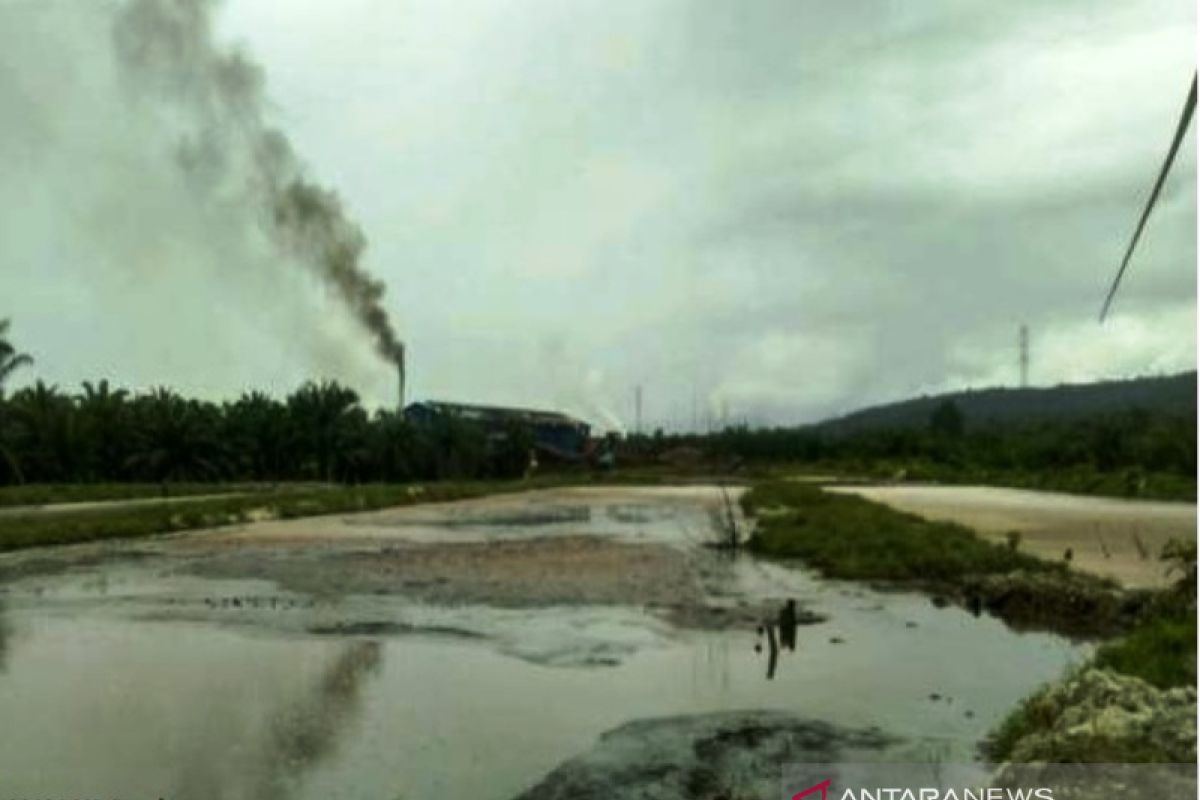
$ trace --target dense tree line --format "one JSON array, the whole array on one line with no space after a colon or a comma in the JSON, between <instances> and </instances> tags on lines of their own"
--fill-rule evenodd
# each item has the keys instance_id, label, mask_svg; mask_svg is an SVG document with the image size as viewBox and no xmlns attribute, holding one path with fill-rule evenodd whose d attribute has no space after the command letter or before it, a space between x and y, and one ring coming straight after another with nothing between
<instances>
[{"instance_id":1,"label":"dense tree line","mask_svg":"<svg viewBox=\"0 0 1200 800\"><path fill-rule=\"evenodd\" d=\"M489 439L479 427L453 418L436 419L429 425L415 426L391 409L368 414L353 391L336 383L307 383L281 401L254 391L231 402L217 403L185 398L165 388L138 395L112 388L106 381L84 384L81 392L69 394L39 381L0 400L0 440L5 462L0 472L4 482L78 482L248 480L254 481L307 480L358 482L480 478L520 475L532 442L527 432L513 429L503 440Z\"/></svg>"},{"instance_id":2,"label":"dense tree line","mask_svg":"<svg viewBox=\"0 0 1200 800\"><path fill-rule=\"evenodd\" d=\"M414 425L393 409L367 413L352 390L333 382L307 383L282 400L255 391L222 404L185 398L166 388L134 394L101 381L84 383L78 392L68 393L40 381L11 393L4 391L7 378L32 362L9 342L7 321L0 320L0 483L245 480L260 481L301 480L360 482L508 477L525 470L532 434L516 426L497 438L465 421L443 417L428 425ZM662 453L682 447L725 461L921 466L968 474L982 470L1043 472L1064 469L1166 473L1194 482L1196 470L1196 415L1136 409L1023 424L970 424L954 401L944 401L932 408L925 427L899 426L849 432L818 428L730 429L705 436L634 436L622 446L622 460L635 463L656 460Z\"/></svg>"},{"instance_id":3,"label":"dense tree line","mask_svg":"<svg viewBox=\"0 0 1200 800\"><path fill-rule=\"evenodd\" d=\"M7 341L7 323L0 320L0 483L245 480L257 481L306 480L357 482L517 476L525 468L532 440L528 431L515 428L490 439L480 427L452 418L437 419L429 425L415 426L391 409L367 413L352 390L333 382L307 383L282 400L255 391L233 401L218 403L186 398L166 388L136 395L102 381L84 384L79 392L68 393L40 381L8 394L3 382L16 370L31 363Z\"/></svg>"},{"instance_id":4,"label":"dense tree line","mask_svg":"<svg viewBox=\"0 0 1200 800\"><path fill-rule=\"evenodd\" d=\"M1087 468L1103 472L1130 468L1193 477L1196 470L1196 418L1190 415L1153 413L1137 408L1067 420L1045 421L1022 425L969 426L952 401L933 408L926 428L886 428L843 435L807 428L775 429L730 429L709 438L707 448L716 455L761 461L822 462L894 462L915 461L948 467L1005 470L1049 470L1069 468Z\"/></svg>"}]
</instances>

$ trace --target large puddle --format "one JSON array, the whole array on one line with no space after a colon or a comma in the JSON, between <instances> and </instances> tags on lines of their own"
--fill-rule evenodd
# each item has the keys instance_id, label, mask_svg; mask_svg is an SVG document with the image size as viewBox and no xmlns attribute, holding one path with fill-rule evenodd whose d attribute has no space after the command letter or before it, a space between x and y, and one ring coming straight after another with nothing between
<instances>
[{"instance_id":1,"label":"large puddle","mask_svg":"<svg viewBox=\"0 0 1200 800\"><path fill-rule=\"evenodd\" d=\"M711 604L750 607L791 597L826 621L800 627L796 651L781 653L772 680L753 625L677 625L661 614L625 605L435 602L379 591L310 594L264 579L213 577L194 566L216 556L203 546L218 535L175 537L152 545L79 550L50 572L26 574L5 584L0 621L0 795L204 798L509 798L530 786L561 762L591 748L600 734L632 719L728 710L775 709L851 727L877 727L897 739L885 756L891 761L971 761L977 741L1024 695L1087 655L1086 648L1052 635L1013 632L1000 623L908 593L879 593L854 585L819 580L804 571L712 551L699 545L720 535L721 496L712 489L660 490L554 492L329 520L270 524L238 533L219 558L229 559L229 547L312 547L322 529L339 531L311 557L333 556L343 548L387 548L380 541L490 541L585 534L664 544L685 551Z\"/></svg>"}]
</instances>

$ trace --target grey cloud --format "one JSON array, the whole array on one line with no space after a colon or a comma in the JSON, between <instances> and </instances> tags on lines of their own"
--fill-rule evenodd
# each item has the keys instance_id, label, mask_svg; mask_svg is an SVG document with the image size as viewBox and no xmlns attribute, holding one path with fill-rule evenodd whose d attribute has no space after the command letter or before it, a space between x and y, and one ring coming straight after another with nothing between
<instances>
[{"instance_id":1,"label":"grey cloud","mask_svg":"<svg viewBox=\"0 0 1200 800\"><path fill-rule=\"evenodd\" d=\"M1095 327L1094 316L1174 123L1193 63L1194 7L1181 0L1033 2L830 3L759 0L754 3L413 1L405 4L290 2L284 5L229 0L214 17L213 42L239 45L263 71L232 69L233 88L252 88L265 125L282 128L372 241L360 262L389 286L386 304L409 338L415 393L497 402L561 405L595 419L628 415L635 384L645 385L647 418L670 425L721 412L762 421L801 421L930 388L1012 379L1017 325L1034 327L1036 379L1045 382L1195 365L1195 158L1181 159L1119 298L1113 326ZM260 377L274 389L316 369L352 380L374 401L388 402L391 377L372 365L319 286L270 261L268 245L235 224L233 209L182 200L129 141L161 143L163 121L141 112L119 123L97 121L117 107L95 99L86 115L63 106L82 91L80 75L32 52L16 72L0 69L0 108L29 115L0 137L0 157L44 187L44 214L25 210L0 249L5 261L48 265L56 249L38 244L69 185L64 165L83 165L85 219L99 206L142 214L164 233L140 244L119 220L102 270L55 268L85 316L110 329L97 342L115 373L174 380L183 370L139 342L162 318L145 309L180 290L226 306L218 348L179 332L176 346L207 374L194 382L217 394ZM87 378L91 364L56 333L44 278L0 275L0 290L28 301L13 313L63 379ZM74 19L82 3L63 2L41 49L58 40L100 66L112 55ZM183 252L182 265L159 272L136 299L112 288L121 262ZM236 298L204 283L213 269L242 274ZM72 224L66 235L72 255L104 241ZM108 167L89 166L84 154L96 138L106 144ZM212 158L211 142L193 136L185 158ZM187 309L180 312L200 329L211 321ZM125 198L130 187L167 203ZM0 189L0 199L14 205L22 193ZM47 89L31 101L30 81Z\"/></svg>"}]
</instances>

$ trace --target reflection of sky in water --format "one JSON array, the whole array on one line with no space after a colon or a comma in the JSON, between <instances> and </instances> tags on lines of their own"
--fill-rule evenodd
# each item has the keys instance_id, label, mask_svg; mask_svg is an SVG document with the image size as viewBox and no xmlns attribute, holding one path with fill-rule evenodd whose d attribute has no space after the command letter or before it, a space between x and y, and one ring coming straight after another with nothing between
<instances>
[{"instance_id":1,"label":"reflection of sky in water","mask_svg":"<svg viewBox=\"0 0 1200 800\"><path fill-rule=\"evenodd\" d=\"M17 645L8 669L0 678L0 713L6 721L7 736L0 738L0 779L5 793L14 795L147 797L278 798L294 796L289 782L338 752L340 736L360 711L363 688L379 668L381 649L373 642L330 642L328 646L282 641L267 646L217 629L179 626L170 631L151 625L124 623L84 623L37 619L17 621Z\"/></svg>"},{"instance_id":2,"label":"reflection of sky in water","mask_svg":"<svg viewBox=\"0 0 1200 800\"><path fill-rule=\"evenodd\" d=\"M8 792L226 798L279 797L508 797L563 760L589 747L600 732L633 718L724 709L773 708L850 725L874 725L910 739L900 757L970 758L971 745L1035 684L1055 676L1078 651L1052 636L1012 633L993 620L972 618L958 609L934 609L925 598L909 595L857 596L830 591L822 608L833 611L833 621L800 629L797 652L783 654L774 681L764 680L764 656L753 653L754 631L680 635L623 657L619 666L585 668L547 666L499 653L489 641L416 636L389 638L377 649L367 640L255 634L196 624L77 620L16 614L8 671L0 679L0 718L20 721L20 734L0 740L0 769ZM546 611L546 626L531 625L532 650L556 639L555 611Z\"/></svg>"},{"instance_id":3,"label":"reflection of sky in water","mask_svg":"<svg viewBox=\"0 0 1200 800\"><path fill-rule=\"evenodd\" d=\"M314 603L260 581L213 581L164 569L154 560L12 584L0 623L0 712L8 734L0 738L0 792L16 795L202 798L506 798L522 790L565 759L591 747L599 734L634 718L735 709L777 709L851 726L876 726L906 739L892 760L970 760L975 742L1029 691L1087 652L1054 636L1014 633L995 620L932 605L927 597L822 581L779 565L689 547L712 602L780 601L789 596L829 621L799 628L797 651L781 653L775 678L767 682L765 653L755 653L753 626L722 632L679 631L635 608L496 608L423 606L394 596L348 596ZM711 508L670 503L598 503L588 514L547 512L547 524L440 527L442 535L536 535L588 525L627 537L679 543L701 541L711 529ZM377 638L306 633L338 626L403 634ZM272 597L278 601L214 607L213 597ZM416 539L437 530L437 516L425 511Z\"/></svg>"},{"instance_id":4,"label":"reflection of sky in water","mask_svg":"<svg viewBox=\"0 0 1200 800\"><path fill-rule=\"evenodd\" d=\"M726 513L723 496L710 487L653 487L622 487L618 495L608 489L564 489L530 494L501 496L447 506L426 507L418 506L355 515L341 520L351 530L366 535L396 536L411 541L482 541L499 539L582 534L616 536L628 540L697 543L714 538L714 522L724 525L720 518ZM742 490L735 487L727 492L735 514L741 516L735 502Z\"/></svg>"}]
</instances>

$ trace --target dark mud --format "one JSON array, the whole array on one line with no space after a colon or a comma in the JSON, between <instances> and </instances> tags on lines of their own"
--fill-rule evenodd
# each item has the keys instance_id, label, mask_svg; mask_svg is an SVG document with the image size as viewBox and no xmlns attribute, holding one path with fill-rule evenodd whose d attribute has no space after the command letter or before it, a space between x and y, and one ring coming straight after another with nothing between
<instances>
[{"instance_id":1,"label":"dark mud","mask_svg":"<svg viewBox=\"0 0 1200 800\"><path fill-rule=\"evenodd\" d=\"M484 604L502 607L532 607L548 605L624 604L641 605L700 602L702 589L685 553L662 545L625 543L596 537L562 536L479 542L455 542L443 544L393 544L367 550L329 550L283 553L246 551L217 554L186 567L190 573L208 577L270 580L291 591L322 596L349 594L400 594L422 602Z\"/></svg>"},{"instance_id":2,"label":"dark mud","mask_svg":"<svg viewBox=\"0 0 1200 800\"><path fill-rule=\"evenodd\" d=\"M985 611L1003 620L1017 630L1048 630L1068 636L1080 638L1110 637L1128 630L1138 623L1152 600L1150 590L1123 589L1090 575L1068 572L1063 573L1018 571L1008 574L966 577L952 590L958 602L975 613Z\"/></svg>"},{"instance_id":3,"label":"dark mud","mask_svg":"<svg viewBox=\"0 0 1200 800\"><path fill-rule=\"evenodd\" d=\"M193 560L183 567L185 573L208 578L270 581L289 592L327 599L353 594L397 595L416 602L437 605L484 605L499 608L614 605L639 607L682 627L695 629L752 628L777 613L779 603L725 595L705 555L654 543L628 543L605 538L577 536L557 536L520 539L438 544L395 544L367 550L296 550L280 553L246 549ZM802 625L822 622L824 616L802 608L796 621Z\"/></svg>"},{"instance_id":4,"label":"dark mud","mask_svg":"<svg viewBox=\"0 0 1200 800\"><path fill-rule=\"evenodd\" d=\"M442 636L461 639L481 639L485 638L481 633L466 629L442 625L419 625L410 623L391 621L362 621L360 622L342 622L325 625L314 625L307 628L307 632L320 636L363 636L367 637L420 635L427 636Z\"/></svg>"},{"instance_id":5,"label":"dark mud","mask_svg":"<svg viewBox=\"0 0 1200 800\"><path fill-rule=\"evenodd\" d=\"M849 762L879 759L881 749L895 740L874 729L846 729L784 713L760 711L738 711L699 715L689 715L633 721L603 734L593 749L564 763L514 800L640 800L644 798L677 798L681 800L715 800L719 798L766 798L779 796L782 764Z\"/></svg>"}]
</instances>

